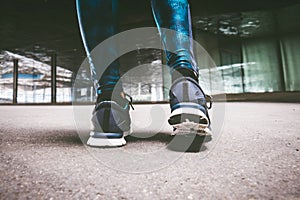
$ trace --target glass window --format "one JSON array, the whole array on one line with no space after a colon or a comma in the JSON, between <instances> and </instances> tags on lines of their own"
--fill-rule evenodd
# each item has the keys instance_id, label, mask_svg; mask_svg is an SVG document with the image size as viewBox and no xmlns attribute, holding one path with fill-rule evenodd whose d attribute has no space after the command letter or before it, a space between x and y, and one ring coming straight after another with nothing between
<instances>
[{"instance_id":1,"label":"glass window","mask_svg":"<svg viewBox=\"0 0 300 200\"><path fill-rule=\"evenodd\" d=\"M245 65L244 67L245 75L245 92L266 92L281 91L282 87L281 86L281 76L280 71L281 65L278 54L278 47L275 39L261 38L256 39L256 38L251 39L243 40L243 46L242 44L243 52L243 61Z\"/></svg>"},{"instance_id":2,"label":"glass window","mask_svg":"<svg viewBox=\"0 0 300 200\"><path fill-rule=\"evenodd\" d=\"M4 52L0 54L0 103L12 103L13 101L13 63L12 58L6 53Z\"/></svg>"},{"instance_id":3,"label":"glass window","mask_svg":"<svg viewBox=\"0 0 300 200\"><path fill-rule=\"evenodd\" d=\"M300 36L298 35L291 35L289 36L285 36L281 38L281 51L283 59L284 75L285 83L285 87L287 91L300 91L300 40Z\"/></svg>"}]
</instances>

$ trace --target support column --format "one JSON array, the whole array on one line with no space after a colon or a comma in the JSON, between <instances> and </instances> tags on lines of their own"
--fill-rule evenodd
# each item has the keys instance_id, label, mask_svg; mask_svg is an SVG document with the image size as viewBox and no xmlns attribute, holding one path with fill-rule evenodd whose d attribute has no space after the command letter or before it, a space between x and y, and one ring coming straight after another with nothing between
<instances>
[{"instance_id":1,"label":"support column","mask_svg":"<svg viewBox=\"0 0 300 200\"><path fill-rule=\"evenodd\" d=\"M171 77L170 70L167 66L166 61L166 56L164 51L162 49L162 55L161 59L162 63L162 80L163 86L162 84L163 90L163 99L164 101L168 101L169 99L169 90L171 87L172 82Z\"/></svg>"},{"instance_id":2,"label":"support column","mask_svg":"<svg viewBox=\"0 0 300 200\"><path fill-rule=\"evenodd\" d=\"M14 59L13 62L13 104L17 104L18 87L18 59Z\"/></svg>"},{"instance_id":3,"label":"support column","mask_svg":"<svg viewBox=\"0 0 300 200\"><path fill-rule=\"evenodd\" d=\"M56 73L57 69L56 64L56 55L54 52L51 56L51 103L55 104L56 102Z\"/></svg>"},{"instance_id":4,"label":"support column","mask_svg":"<svg viewBox=\"0 0 300 200\"><path fill-rule=\"evenodd\" d=\"M243 63L244 65L243 50L243 45L240 34L239 37L239 39L240 43L239 41L240 49L240 59L241 67L240 65L241 75L241 80L242 88L242 92L245 93L245 72L244 67Z\"/></svg>"}]
</instances>

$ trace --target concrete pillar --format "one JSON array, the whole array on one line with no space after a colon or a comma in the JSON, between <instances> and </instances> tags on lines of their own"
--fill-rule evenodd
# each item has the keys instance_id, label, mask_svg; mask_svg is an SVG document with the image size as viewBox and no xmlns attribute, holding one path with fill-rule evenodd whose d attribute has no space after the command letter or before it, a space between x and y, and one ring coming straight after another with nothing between
<instances>
[{"instance_id":1,"label":"concrete pillar","mask_svg":"<svg viewBox=\"0 0 300 200\"><path fill-rule=\"evenodd\" d=\"M57 72L56 67L57 69L56 64L56 55L54 52L51 56L51 103L56 103L56 70Z\"/></svg>"},{"instance_id":2,"label":"concrete pillar","mask_svg":"<svg viewBox=\"0 0 300 200\"><path fill-rule=\"evenodd\" d=\"M18 61L19 60L15 59L13 61L13 104L17 104L18 87Z\"/></svg>"}]
</instances>

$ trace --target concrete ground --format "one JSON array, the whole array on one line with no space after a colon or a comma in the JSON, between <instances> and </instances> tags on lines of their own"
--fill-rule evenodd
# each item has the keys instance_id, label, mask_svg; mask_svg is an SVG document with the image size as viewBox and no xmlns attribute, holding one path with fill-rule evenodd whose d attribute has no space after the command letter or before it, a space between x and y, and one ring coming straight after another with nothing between
<instances>
[{"instance_id":1,"label":"concrete ground","mask_svg":"<svg viewBox=\"0 0 300 200\"><path fill-rule=\"evenodd\" d=\"M300 199L300 104L280 103L226 103L224 124L222 116L218 118L218 112L212 114L215 126L221 130L214 134L212 140L204 145L198 150L186 152L170 147L175 139L169 135L171 129L166 123L168 105L136 105L132 114L134 135L127 137L127 146L120 148L110 148L102 149L86 147L82 143L86 138L88 124L84 122L92 108L83 106L74 109L70 106L0 106L0 141L1 145L0 182L0 199ZM178 141L174 144L180 146ZM151 121L150 115L154 116Z\"/></svg>"}]
</instances>

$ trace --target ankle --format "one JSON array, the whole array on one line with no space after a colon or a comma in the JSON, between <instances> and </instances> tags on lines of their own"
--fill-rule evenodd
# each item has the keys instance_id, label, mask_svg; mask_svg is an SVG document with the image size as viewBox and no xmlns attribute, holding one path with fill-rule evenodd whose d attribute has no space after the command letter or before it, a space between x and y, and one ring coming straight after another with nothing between
<instances>
[{"instance_id":1,"label":"ankle","mask_svg":"<svg viewBox=\"0 0 300 200\"><path fill-rule=\"evenodd\" d=\"M97 98L97 103L104 101L111 101L112 97L112 92L100 92L102 93L98 93Z\"/></svg>"},{"instance_id":2,"label":"ankle","mask_svg":"<svg viewBox=\"0 0 300 200\"><path fill-rule=\"evenodd\" d=\"M176 71L172 73L172 82L173 82L179 78L184 77L189 77L193 79L197 82L198 82L198 77L196 73L192 70L185 68L179 68L181 69L176 69Z\"/></svg>"},{"instance_id":3,"label":"ankle","mask_svg":"<svg viewBox=\"0 0 300 200\"><path fill-rule=\"evenodd\" d=\"M109 91L107 92L100 92L102 93L98 94L96 104L97 104L104 101L112 101L116 103L122 107L126 107L129 104L134 111L134 109L132 105L132 97L122 91L116 92Z\"/></svg>"}]
</instances>

